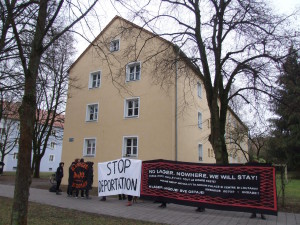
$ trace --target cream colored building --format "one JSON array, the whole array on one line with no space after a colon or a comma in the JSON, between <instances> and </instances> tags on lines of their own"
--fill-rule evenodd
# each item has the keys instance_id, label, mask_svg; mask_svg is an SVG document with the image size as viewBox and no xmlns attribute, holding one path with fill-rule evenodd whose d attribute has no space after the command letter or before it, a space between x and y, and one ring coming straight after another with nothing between
<instances>
[{"instance_id":1,"label":"cream colored building","mask_svg":"<svg viewBox=\"0 0 300 225\"><path fill-rule=\"evenodd\" d=\"M209 112L203 83L186 61L182 60L175 62L178 52L171 43L132 23L119 17L115 17L69 69L70 78L69 97L67 103L63 145L62 160L68 166L76 158L81 158L95 163L117 159L123 157L129 157L143 160L164 159L192 162L215 163L214 155L208 137L210 133ZM62 183L67 183L66 175ZM94 176L97 177L97 169Z\"/></svg>"}]
</instances>

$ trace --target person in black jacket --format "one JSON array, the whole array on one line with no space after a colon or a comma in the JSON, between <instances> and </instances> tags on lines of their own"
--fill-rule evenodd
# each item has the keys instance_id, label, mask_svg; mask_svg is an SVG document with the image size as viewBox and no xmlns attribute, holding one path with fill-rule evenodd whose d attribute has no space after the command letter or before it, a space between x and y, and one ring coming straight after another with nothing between
<instances>
[{"instance_id":1,"label":"person in black jacket","mask_svg":"<svg viewBox=\"0 0 300 225\"><path fill-rule=\"evenodd\" d=\"M69 173L68 182L68 186L67 191L68 197L72 197L73 195L73 186L72 188L73 180L73 173L74 175L73 170L73 166L76 164L74 160L74 163L73 161L69 168Z\"/></svg>"},{"instance_id":2,"label":"person in black jacket","mask_svg":"<svg viewBox=\"0 0 300 225\"><path fill-rule=\"evenodd\" d=\"M87 179L87 185L85 191L86 199L90 199L89 194L89 190L93 189L92 188L93 180L93 164L95 163L91 162L87 162L88 166Z\"/></svg>"},{"instance_id":3,"label":"person in black jacket","mask_svg":"<svg viewBox=\"0 0 300 225\"><path fill-rule=\"evenodd\" d=\"M63 168L64 164L65 163L61 162L60 161L59 166L56 171L56 183L57 181L56 189L56 194L58 195L62 194L59 191L59 189L61 182L62 179L64 174L63 172Z\"/></svg>"},{"instance_id":4,"label":"person in black jacket","mask_svg":"<svg viewBox=\"0 0 300 225\"><path fill-rule=\"evenodd\" d=\"M256 158L252 159L252 161L250 161L247 163L245 164L249 165L258 166L262 163ZM251 216L250 217L251 219L256 218L257 214L256 216L256 212L252 212ZM266 220L266 216L265 218L264 214L261 213L261 218L262 220Z\"/></svg>"}]
</instances>

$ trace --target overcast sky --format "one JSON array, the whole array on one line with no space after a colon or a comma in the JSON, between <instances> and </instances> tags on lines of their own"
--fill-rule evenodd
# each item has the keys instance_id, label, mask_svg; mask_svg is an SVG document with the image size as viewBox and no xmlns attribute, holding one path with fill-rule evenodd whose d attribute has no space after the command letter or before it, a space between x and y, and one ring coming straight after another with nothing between
<instances>
[{"instance_id":1,"label":"overcast sky","mask_svg":"<svg viewBox=\"0 0 300 225\"><path fill-rule=\"evenodd\" d=\"M127 12L123 7L118 7L117 10L111 5L111 1L100 1L96 9L99 22L95 21L93 23L94 16L88 16L90 29L91 28L94 33L86 35L91 42L115 16L118 15L130 20ZM270 6L273 8L276 13L283 14L289 14L296 10L297 7L300 11L300 0L265 0L270 2ZM77 36L76 38L79 43L76 44L77 50L76 58L84 51L89 44L89 42ZM297 25L298 23L300 27L300 16L298 16ZM78 32L83 33L79 27ZM85 34L89 33L86 30Z\"/></svg>"},{"instance_id":2,"label":"overcast sky","mask_svg":"<svg viewBox=\"0 0 300 225\"><path fill-rule=\"evenodd\" d=\"M89 27L93 33L89 33L89 29L84 33L86 37L89 41L93 41L94 39L116 15L121 16L126 19L131 20L129 15L127 11L122 7L118 6L117 9L118 10L114 9L109 0L105 1L99 1L99 4L96 9L98 20L99 21L95 21L95 16L90 15L86 18L88 21ZM300 0L264 0L270 2L270 7L274 9L274 13L279 14L284 14L288 15L298 9L298 18L296 18L296 21L293 21L292 25L300 27ZM77 37L76 38L78 42L76 45L77 53L75 57L74 60L84 51L89 44L89 42L81 38ZM245 108L247 112L246 114L249 115L249 110ZM81 29L78 29L78 32L82 32ZM137 23L137 20L132 22ZM250 117L248 119L252 120ZM270 117L270 115L266 117ZM137 24L140 25L142 24Z\"/></svg>"}]
</instances>

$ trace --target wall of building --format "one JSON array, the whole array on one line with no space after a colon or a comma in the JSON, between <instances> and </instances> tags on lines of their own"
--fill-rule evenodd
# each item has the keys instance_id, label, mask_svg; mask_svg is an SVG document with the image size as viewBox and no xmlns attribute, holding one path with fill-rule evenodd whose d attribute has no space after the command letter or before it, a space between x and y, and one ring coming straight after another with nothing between
<instances>
[{"instance_id":1,"label":"wall of building","mask_svg":"<svg viewBox=\"0 0 300 225\"><path fill-rule=\"evenodd\" d=\"M83 157L84 141L87 138L96 138L96 154L92 157L84 157L85 161L92 161L95 163L117 159L123 157L122 150L124 137L134 136L138 137L138 154L136 158L144 160L148 160L161 158L166 159L174 159L175 155L174 148L174 113L174 89L163 85L154 85L155 81L152 74L157 72L154 67L153 61L147 59L148 55L158 51L161 44L159 39L153 39L148 41L146 46L142 46L138 41L136 48L140 50L134 51L130 51L132 42L127 42L138 38L146 39L150 37L148 34L141 34L139 30L131 30L130 33L125 33L118 36L119 21L117 19L98 39L98 45L108 54L107 58L98 52L97 48L89 48L70 70L70 78L78 78L77 85L83 88L77 89L72 88L68 91L71 95L67 102L66 117L62 159L69 166L74 159ZM136 97L140 99L139 116L135 118L124 118L124 111L125 99ZM125 82L125 69L127 64L135 61L141 62L141 78L137 81ZM99 104L98 121L86 122L86 108L89 103L95 103ZM100 88L88 89L90 72L101 70L101 83ZM106 48L113 36L120 38L120 51L111 53ZM136 55L137 51L141 51L139 55ZM66 182L67 178L63 180Z\"/></svg>"},{"instance_id":2,"label":"wall of building","mask_svg":"<svg viewBox=\"0 0 300 225\"><path fill-rule=\"evenodd\" d=\"M62 147L62 138L58 139L57 140L54 136L50 136L47 149L46 150L44 156L41 161L40 168L40 172L47 172L56 171L60 161L61 161ZM5 171L16 171L17 167L18 157L19 146L18 143L17 143L9 154L5 156L4 163L5 163L4 170ZM12 131L9 138L14 139L18 137L19 127L19 121L16 121L13 125ZM52 128L62 137L63 135L63 129L61 128ZM55 142L54 146L50 144ZM52 155L51 160L50 159L50 155ZM2 122L1 125L2 127Z\"/></svg>"},{"instance_id":3,"label":"wall of building","mask_svg":"<svg viewBox=\"0 0 300 225\"><path fill-rule=\"evenodd\" d=\"M183 61L176 67L174 61L176 54L169 43L146 32L131 26L120 19L115 19L103 31L71 67L69 72L71 80L76 80L73 84L80 88L75 88L71 85L69 89L69 97L67 103L63 146L62 159L67 167L77 158L83 158L87 161L93 161L96 167L98 162L110 161L123 157L124 137L138 136L138 153L135 158L143 160L161 159L176 160L175 135L175 77L177 68L178 80L178 139L177 160L181 161L211 163L215 163L214 155L208 139L210 132L210 125L209 120L210 116L203 84L200 79ZM140 80L126 82L126 64L137 61L141 63L141 71ZM124 114L125 102L129 98L139 98L139 115L135 118L126 118ZM98 119L94 121L86 121L87 104L98 104ZM96 139L96 150L94 156L85 156L84 151L85 139ZM90 72L101 71L101 85L97 88L89 88ZM110 41L120 39L120 51L110 52ZM197 87L199 81L202 86L202 96L198 98ZM203 145L202 161L199 161L199 144ZM201 129L198 125L198 111L202 114ZM67 183L68 176L64 176L63 183ZM94 177L98 177L96 168L95 171Z\"/></svg>"}]
</instances>

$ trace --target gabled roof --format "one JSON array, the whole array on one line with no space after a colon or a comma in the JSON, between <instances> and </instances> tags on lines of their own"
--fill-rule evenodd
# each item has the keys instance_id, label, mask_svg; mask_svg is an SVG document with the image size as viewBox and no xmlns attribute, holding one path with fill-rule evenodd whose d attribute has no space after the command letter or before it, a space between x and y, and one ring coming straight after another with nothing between
<instances>
[{"instance_id":1,"label":"gabled roof","mask_svg":"<svg viewBox=\"0 0 300 225\"><path fill-rule=\"evenodd\" d=\"M199 70L193 63L190 59L180 48L180 47L173 43L165 39L160 36L153 33L148 30L129 21L121 17L116 15L91 43L76 60L70 67L68 70L68 73L73 67L83 56L94 44L99 38L116 20L120 20L126 23L135 28L147 33L148 34L154 37L159 39L172 47L173 47L174 53L179 55L180 56L180 60L182 60L196 73L203 82L203 76ZM248 128L231 108L232 107L228 106L228 109L237 119L247 130Z\"/></svg>"},{"instance_id":2,"label":"gabled roof","mask_svg":"<svg viewBox=\"0 0 300 225\"><path fill-rule=\"evenodd\" d=\"M163 38L158 35L156 35L153 33L149 31L144 28L137 25L121 17L116 15L108 24L99 34L89 45L80 55L70 67L68 70L69 72L73 67L83 56L92 46L93 48L94 43L98 40L101 35L106 32L106 31L116 20L120 20L128 24L133 27L143 31L150 35L159 39L171 45L171 46L175 46L173 43Z\"/></svg>"},{"instance_id":3,"label":"gabled roof","mask_svg":"<svg viewBox=\"0 0 300 225\"><path fill-rule=\"evenodd\" d=\"M2 107L2 118L6 118L14 120L20 120L19 113L18 111L21 104L20 102L13 102L3 101L3 106L1 107L0 105L0 111ZM63 130L64 126L64 122L65 116L63 115L56 115L55 121L54 122L53 127L62 128ZM45 120L48 114L49 113L45 110L37 110L36 112L36 116L39 120L40 123L43 124L45 123Z\"/></svg>"}]
</instances>

